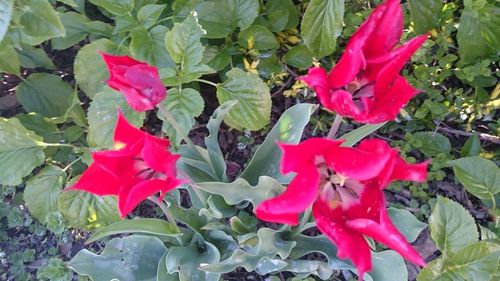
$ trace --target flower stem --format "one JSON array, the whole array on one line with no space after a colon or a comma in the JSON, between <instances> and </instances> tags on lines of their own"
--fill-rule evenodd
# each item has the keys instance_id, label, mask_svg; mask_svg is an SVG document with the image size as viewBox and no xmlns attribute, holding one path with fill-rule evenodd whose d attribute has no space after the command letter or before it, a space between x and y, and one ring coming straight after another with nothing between
<instances>
[{"instance_id":1,"label":"flower stem","mask_svg":"<svg viewBox=\"0 0 500 281\"><path fill-rule=\"evenodd\" d=\"M335 137L340 125L343 118L341 115L337 114L336 114L335 118L327 136L328 139L335 139Z\"/></svg>"},{"instance_id":2,"label":"flower stem","mask_svg":"<svg viewBox=\"0 0 500 281\"><path fill-rule=\"evenodd\" d=\"M305 230L306 229L305 227L309 221L312 210L311 208L307 208L304 213L300 221L298 226L294 228L291 232L291 236L295 236L299 234Z\"/></svg>"},{"instance_id":3,"label":"flower stem","mask_svg":"<svg viewBox=\"0 0 500 281\"><path fill-rule=\"evenodd\" d=\"M169 222L173 228L176 232L180 232L180 230L175 219L175 218L168 208L166 204L161 200L157 197L153 196L149 196L148 199L158 205L167 218Z\"/></svg>"},{"instance_id":4,"label":"flower stem","mask_svg":"<svg viewBox=\"0 0 500 281\"><path fill-rule=\"evenodd\" d=\"M210 85L214 87L216 87L219 85L217 84L207 80L201 79L195 79L195 81L203 83Z\"/></svg>"}]
</instances>

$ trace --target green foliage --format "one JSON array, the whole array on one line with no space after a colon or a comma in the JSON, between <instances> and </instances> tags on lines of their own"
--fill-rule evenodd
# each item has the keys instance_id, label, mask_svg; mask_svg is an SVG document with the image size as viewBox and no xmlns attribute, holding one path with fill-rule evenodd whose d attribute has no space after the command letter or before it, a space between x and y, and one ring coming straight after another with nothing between
<instances>
[{"instance_id":1,"label":"green foliage","mask_svg":"<svg viewBox=\"0 0 500 281\"><path fill-rule=\"evenodd\" d=\"M45 266L41 268L37 271L37 276L38 280L62 281L68 281L72 280L73 275L71 271L66 267L63 261L59 258L51 258Z\"/></svg>"},{"instance_id":2,"label":"green foliage","mask_svg":"<svg viewBox=\"0 0 500 281\"><path fill-rule=\"evenodd\" d=\"M412 20L414 24L415 30L416 32L421 34L427 32L431 29L437 27L439 24L439 15L443 6L443 2L438 0L427 0L421 1L413 0L409 0L408 3Z\"/></svg>"}]
</instances>

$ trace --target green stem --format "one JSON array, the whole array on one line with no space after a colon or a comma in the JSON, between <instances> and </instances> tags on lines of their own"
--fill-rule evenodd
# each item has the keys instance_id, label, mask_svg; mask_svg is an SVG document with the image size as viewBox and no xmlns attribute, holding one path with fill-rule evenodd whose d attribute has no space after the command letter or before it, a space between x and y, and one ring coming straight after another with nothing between
<instances>
[{"instance_id":1,"label":"green stem","mask_svg":"<svg viewBox=\"0 0 500 281\"><path fill-rule=\"evenodd\" d=\"M67 167L63 168L63 172L65 172L73 165L82 159L82 156L81 156L77 158L66 166Z\"/></svg>"},{"instance_id":2,"label":"green stem","mask_svg":"<svg viewBox=\"0 0 500 281\"><path fill-rule=\"evenodd\" d=\"M305 229L304 227L306 226L310 218L312 210L311 208L307 208L304 213L300 221L298 226L294 228L291 232L291 236L295 236L298 235L304 231Z\"/></svg>"},{"instance_id":3,"label":"green stem","mask_svg":"<svg viewBox=\"0 0 500 281\"><path fill-rule=\"evenodd\" d=\"M217 84L207 80L201 79L195 79L195 81L203 83L210 85L214 87L216 87L219 85Z\"/></svg>"},{"instance_id":4,"label":"green stem","mask_svg":"<svg viewBox=\"0 0 500 281\"><path fill-rule=\"evenodd\" d=\"M492 209L495 210L496 208L496 203L495 196L491 193L490 193L492 201Z\"/></svg>"},{"instance_id":5,"label":"green stem","mask_svg":"<svg viewBox=\"0 0 500 281\"><path fill-rule=\"evenodd\" d=\"M176 16L170 16L166 17L155 22L157 23L154 24L158 24L161 23L165 21L171 20Z\"/></svg>"},{"instance_id":6,"label":"green stem","mask_svg":"<svg viewBox=\"0 0 500 281\"><path fill-rule=\"evenodd\" d=\"M39 142L38 144L39 146L50 147L66 147L77 148L81 148L70 144L53 143L51 143Z\"/></svg>"},{"instance_id":7,"label":"green stem","mask_svg":"<svg viewBox=\"0 0 500 281\"><path fill-rule=\"evenodd\" d=\"M335 137L340 125L343 118L341 115L337 114L335 117L335 118L327 136L328 139L335 139Z\"/></svg>"},{"instance_id":8,"label":"green stem","mask_svg":"<svg viewBox=\"0 0 500 281\"><path fill-rule=\"evenodd\" d=\"M157 197L153 196L149 196L148 199L158 205L164 214L167 218L170 224L171 224L175 231L180 233L180 230L175 219L175 218L168 208L166 204L161 200Z\"/></svg>"}]
</instances>

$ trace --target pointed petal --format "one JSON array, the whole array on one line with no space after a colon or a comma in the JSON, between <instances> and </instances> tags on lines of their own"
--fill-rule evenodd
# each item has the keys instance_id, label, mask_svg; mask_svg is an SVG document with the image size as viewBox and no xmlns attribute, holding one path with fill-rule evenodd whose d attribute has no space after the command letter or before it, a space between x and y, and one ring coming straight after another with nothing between
<instances>
[{"instance_id":1,"label":"pointed petal","mask_svg":"<svg viewBox=\"0 0 500 281\"><path fill-rule=\"evenodd\" d=\"M134 161L133 159L134 155L130 151L126 150L113 150L109 151L105 151L93 152L92 156L96 164L100 165L100 167L116 177L120 181L125 181L130 179L134 177L136 172L137 172L134 168Z\"/></svg>"},{"instance_id":2,"label":"pointed petal","mask_svg":"<svg viewBox=\"0 0 500 281\"><path fill-rule=\"evenodd\" d=\"M353 231L347 227L341 222L331 220L334 218L334 217L326 203L321 200L317 200L313 206L312 213L315 218L318 229L330 239L338 248L338 257L343 259L348 258L352 260L358 271L359 279L363 280L364 273L371 270L371 255L368 244L362 235L355 231Z\"/></svg>"},{"instance_id":3,"label":"pointed petal","mask_svg":"<svg viewBox=\"0 0 500 281\"><path fill-rule=\"evenodd\" d=\"M133 211L141 202L145 200L150 196L160 192L160 190L165 191L166 181L158 179L152 179L154 180L141 181L130 187L125 187L120 191L119 196L118 203L121 216L124 217L129 213Z\"/></svg>"},{"instance_id":4,"label":"pointed petal","mask_svg":"<svg viewBox=\"0 0 500 281\"><path fill-rule=\"evenodd\" d=\"M421 163L415 164L410 164L405 161L397 154L396 162L394 166L394 169L391 176L391 180L403 180L408 181L425 182L427 178L427 171L430 160Z\"/></svg>"},{"instance_id":5,"label":"pointed petal","mask_svg":"<svg viewBox=\"0 0 500 281\"><path fill-rule=\"evenodd\" d=\"M363 105L359 103L357 104L354 102L352 94L344 90L337 90L332 93L331 98L331 110L337 113L342 116L351 118L357 121L360 120L364 120L365 109L362 107Z\"/></svg>"},{"instance_id":6,"label":"pointed petal","mask_svg":"<svg viewBox=\"0 0 500 281\"><path fill-rule=\"evenodd\" d=\"M74 185L64 190L80 190L89 192L93 194L101 196L108 195L118 195L121 186L115 175L111 173L107 170L102 168L100 164L94 163L90 166L89 166Z\"/></svg>"},{"instance_id":7,"label":"pointed petal","mask_svg":"<svg viewBox=\"0 0 500 281\"><path fill-rule=\"evenodd\" d=\"M160 139L150 135L146 133L145 138L144 146L141 152L142 159L144 159L148 166L159 172L161 172L171 177L176 177L176 162L180 157L180 155L172 154L168 149L170 142L166 139Z\"/></svg>"},{"instance_id":8,"label":"pointed petal","mask_svg":"<svg viewBox=\"0 0 500 281\"><path fill-rule=\"evenodd\" d=\"M309 69L308 74L298 78L303 81L311 88L315 91L320 102L325 108L331 109L330 102L330 96L331 98L330 89L328 82L327 73L325 69L318 67L314 67Z\"/></svg>"},{"instance_id":9,"label":"pointed petal","mask_svg":"<svg viewBox=\"0 0 500 281\"><path fill-rule=\"evenodd\" d=\"M121 148L138 144L141 144L144 140L146 133L137 128L133 126L128 122L126 118L120 110L117 110L118 117L114 132L114 143L117 148Z\"/></svg>"},{"instance_id":10,"label":"pointed petal","mask_svg":"<svg viewBox=\"0 0 500 281\"><path fill-rule=\"evenodd\" d=\"M120 65L127 66L131 66L139 64L144 64L144 62L139 61L132 58L128 56L117 56L105 53L106 52L99 51L99 52L107 66L109 71L112 72L112 68L115 66Z\"/></svg>"},{"instance_id":11,"label":"pointed petal","mask_svg":"<svg viewBox=\"0 0 500 281\"><path fill-rule=\"evenodd\" d=\"M294 225L298 224L298 216L293 216L293 214L297 214L302 212L311 205L318 195L320 180L320 176L315 166L314 165L302 166L300 171L291 182L285 191L285 192L276 197L264 201L257 206L256 215L263 220L271 220L277 222L285 222ZM283 219L279 217L283 215Z\"/></svg>"},{"instance_id":12,"label":"pointed petal","mask_svg":"<svg viewBox=\"0 0 500 281\"><path fill-rule=\"evenodd\" d=\"M353 36L337 64L332 68L328 76L328 83L332 89L337 89L342 87L348 84L353 81L360 72L360 71L366 67L366 63L362 48L365 42L363 41L355 41L358 40L363 40L365 39L354 39L357 38Z\"/></svg>"},{"instance_id":13,"label":"pointed petal","mask_svg":"<svg viewBox=\"0 0 500 281\"><path fill-rule=\"evenodd\" d=\"M166 96L166 89L163 85L160 79L158 71L155 67L143 64L130 67L125 73L124 76L126 80L130 86L138 91L142 97L147 98L151 104L156 105L162 101Z\"/></svg>"},{"instance_id":14,"label":"pointed petal","mask_svg":"<svg viewBox=\"0 0 500 281\"><path fill-rule=\"evenodd\" d=\"M112 80L108 80L108 86L124 95L127 102L131 108L138 112L144 112L150 110L154 108L154 104L147 98L141 94L138 90L133 88L128 85L123 84Z\"/></svg>"}]
</instances>

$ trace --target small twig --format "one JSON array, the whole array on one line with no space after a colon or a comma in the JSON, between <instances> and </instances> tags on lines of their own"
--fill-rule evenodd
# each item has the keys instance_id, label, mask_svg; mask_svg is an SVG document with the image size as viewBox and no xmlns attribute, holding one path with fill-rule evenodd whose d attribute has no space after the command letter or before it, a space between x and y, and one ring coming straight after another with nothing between
<instances>
[{"instance_id":1,"label":"small twig","mask_svg":"<svg viewBox=\"0 0 500 281\"><path fill-rule=\"evenodd\" d=\"M297 79L299 76L296 72L291 69L286 65L284 65L284 69L295 79Z\"/></svg>"},{"instance_id":2,"label":"small twig","mask_svg":"<svg viewBox=\"0 0 500 281\"><path fill-rule=\"evenodd\" d=\"M290 86L291 82L295 79L294 78L293 76L290 76L288 80L276 91L270 96L275 97L279 94L283 92L286 88Z\"/></svg>"},{"instance_id":3,"label":"small twig","mask_svg":"<svg viewBox=\"0 0 500 281\"><path fill-rule=\"evenodd\" d=\"M335 118L329 132L327 136L328 139L335 139L336 134L338 130L343 118L342 117L340 114L337 114L335 117Z\"/></svg>"},{"instance_id":4,"label":"small twig","mask_svg":"<svg viewBox=\"0 0 500 281\"><path fill-rule=\"evenodd\" d=\"M453 129L445 127L439 127L438 130L441 131L446 132L450 134L465 136L472 136L475 134L474 133ZM491 142L496 144L500 144L500 137L484 133L477 133L478 137L483 140Z\"/></svg>"}]
</instances>

